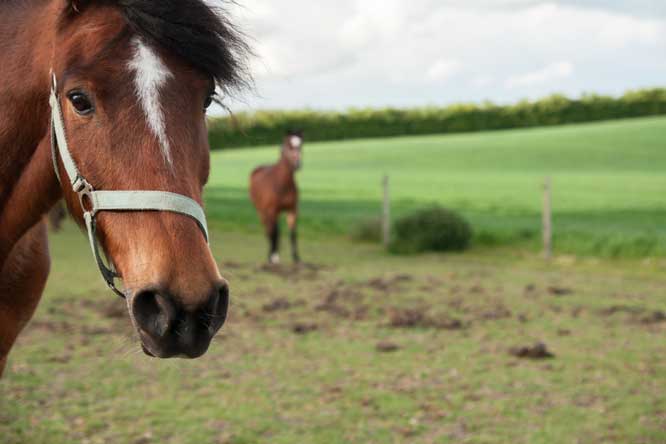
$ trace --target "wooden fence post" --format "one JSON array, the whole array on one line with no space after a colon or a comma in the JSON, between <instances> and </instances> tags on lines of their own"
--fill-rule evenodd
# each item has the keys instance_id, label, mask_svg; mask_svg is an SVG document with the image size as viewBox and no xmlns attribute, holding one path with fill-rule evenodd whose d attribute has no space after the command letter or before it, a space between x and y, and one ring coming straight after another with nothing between
<instances>
[{"instance_id":1,"label":"wooden fence post","mask_svg":"<svg viewBox=\"0 0 666 444\"><path fill-rule=\"evenodd\" d=\"M389 176L385 175L383 179L383 202L382 225L383 243L385 247L388 247L390 243L390 231L391 227L390 214L390 197L389 180Z\"/></svg>"},{"instance_id":2,"label":"wooden fence post","mask_svg":"<svg viewBox=\"0 0 666 444\"><path fill-rule=\"evenodd\" d=\"M543 238L543 253L546 260L550 260L552 256L552 199L551 195L552 189L552 182L550 177L546 177L544 182L543 189L544 192L543 197L543 205L542 222L543 226L542 230Z\"/></svg>"}]
</instances>

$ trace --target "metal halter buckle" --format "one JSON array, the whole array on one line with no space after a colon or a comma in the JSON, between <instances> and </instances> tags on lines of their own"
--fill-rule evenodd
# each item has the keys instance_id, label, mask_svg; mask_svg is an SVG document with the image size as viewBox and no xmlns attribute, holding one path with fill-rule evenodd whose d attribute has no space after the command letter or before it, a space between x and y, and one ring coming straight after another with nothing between
<instances>
[{"instance_id":1,"label":"metal halter buckle","mask_svg":"<svg viewBox=\"0 0 666 444\"><path fill-rule=\"evenodd\" d=\"M78 195L81 207L84 212L89 212L94 213L94 207L92 203L91 196L94 191L92 185L79 175L76 179L73 184L73 189ZM86 208L91 205L90 209Z\"/></svg>"}]
</instances>

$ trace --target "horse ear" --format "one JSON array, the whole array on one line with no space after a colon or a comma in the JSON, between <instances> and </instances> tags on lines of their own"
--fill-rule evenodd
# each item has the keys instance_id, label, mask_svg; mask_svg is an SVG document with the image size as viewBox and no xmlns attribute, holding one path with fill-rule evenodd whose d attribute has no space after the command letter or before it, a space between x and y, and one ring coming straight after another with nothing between
<instances>
[{"instance_id":1,"label":"horse ear","mask_svg":"<svg viewBox=\"0 0 666 444\"><path fill-rule=\"evenodd\" d=\"M75 13L79 13L82 12L89 2L89 0L66 0L68 10Z\"/></svg>"},{"instance_id":2,"label":"horse ear","mask_svg":"<svg viewBox=\"0 0 666 444\"><path fill-rule=\"evenodd\" d=\"M299 129L288 129L285 134L285 137L293 136L297 136L303 138L303 130Z\"/></svg>"}]
</instances>

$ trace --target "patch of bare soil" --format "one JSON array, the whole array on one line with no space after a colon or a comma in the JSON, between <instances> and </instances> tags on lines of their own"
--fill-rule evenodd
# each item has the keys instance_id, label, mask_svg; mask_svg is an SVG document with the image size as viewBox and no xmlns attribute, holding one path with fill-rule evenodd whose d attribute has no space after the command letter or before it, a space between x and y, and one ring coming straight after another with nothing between
<instances>
[{"instance_id":1,"label":"patch of bare soil","mask_svg":"<svg viewBox=\"0 0 666 444\"><path fill-rule=\"evenodd\" d=\"M319 273L327 269L325 266L307 263L301 263L297 264L288 265L276 264L263 264L255 270L259 272L269 273L282 278L296 280L294 279L315 280L319 278Z\"/></svg>"},{"instance_id":2,"label":"patch of bare soil","mask_svg":"<svg viewBox=\"0 0 666 444\"><path fill-rule=\"evenodd\" d=\"M84 326L81 328L81 332L85 335L89 335L93 336L110 334L113 333L113 330L108 328L100 327L96 327Z\"/></svg>"},{"instance_id":3,"label":"patch of bare soil","mask_svg":"<svg viewBox=\"0 0 666 444\"><path fill-rule=\"evenodd\" d=\"M554 286L549 286L547 290L549 294L556 296L565 296L573 294L574 292L572 289L564 287Z\"/></svg>"},{"instance_id":4,"label":"patch of bare soil","mask_svg":"<svg viewBox=\"0 0 666 444\"><path fill-rule=\"evenodd\" d=\"M291 329L293 333L300 335L304 335L318 330L318 325L314 323L297 322L292 325Z\"/></svg>"},{"instance_id":5,"label":"patch of bare soil","mask_svg":"<svg viewBox=\"0 0 666 444\"><path fill-rule=\"evenodd\" d=\"M52 356L47 358L47 362L61 364L65 364L71 361L71 355L67 354L63 355L57 356Z\"/></svg>"},{"instance_id":6,"label":"patch of bare soil","mask_svg":"<svg viewBox=\"0 0 666 444\"><path fill-rule=\"evenodd\" d=\"M153 441L153 436L152 432L146 432L146 433L133 441L133 444L150 444L155 441Z\"/></svg>"},{"instance_id":7,"label":"patch of bare soil","mask_svg":"<svg viewBox=\"0 0 666 444\"><path fill-rule=\"evenodd\" d=\"M357 320L365 319L369 308L365 305L362 305L363 297L362 293L352 285L347 285L342 281L338 281L327 291L325 296L321 303L316 306L315 310L329 313L342 318L351 318Z\"/></svg>"},{"instance_id":8,"label":"patch of bare soil","mask_svg":"<svg viewBox=\"0 0 666 444\"><path fill-rule=\"evenodd\" d=\"M435 317L430 315L423 309L411 309L393 308L389 310L388 326L395 328L432 328L448 330L460 330L466 328L467 324L460 320L446 316Z\"/></svg>"},{"instance_id":9,"label":"patch of bare soil","mask_svg":"<svg viewBox=\"0 0 666 444\"><path fill-rule=\"evenodd\" d=\"M389 353L397 351L401 348L396 344L392 342L388 341L381 341L376 345L376 349L378 352L385 353Z\"/></svg>"},{"instance_id":10,"label":"patch of bare soil","mask_svg":"<svg viewBox=\"0 0 666 444\"><path fill-rule=\"evenodd\" d=\"M284 298L278 298L262 306L262 311L271 313L269 312L285 311L295 307L303 305L303 301L291 302Z\"/></svg>"},{"instance_id":11,"label":"patch of bare soil","mask_svg":"<svg viewBox=\"0 0 666 444\"><path fill-rule=\"evenodd\" d=\"M652 324L656 324L666 322L666 313L659 311L654 311L640 318L639 322L647 325Z\"/></svg>"},{"instance_id":12,"label":"patch of bare soil","mask_svg":"<svg viewBox=\"0 0 666 444\"><path fill-rule=\"evenodd\" d=\"M603 316L611 316L620 313L622 313L634 315L638 315L644 312L644 308L640 307L629 306L623 305L614 305L603 309L599 313Z\"/></svg>"},{"instance_id":13,"label":"patch of bare soil","mask_svg":"<svg viewBox=\"0 0 666 444\"><path fill-rule=\"evenodd\" d=\"M335 268L333 267L324 265L305 262L302 262L296 265L296 266L304 270L315 271L321 271L332 270Z\"/></svg>"},{"instance_id":14,"label":"patch of bare soil","mask_svg":"<svg viewBox=\"0 0 666 444\"><path fill-rule=\"evenodd\" d=\"M548 350L546 344L542 343L537 343L532 346L513 347L509 350L509 354L515 357L523 359L534 359L532 360L550 359L556 357L553 353Z\"/></svg>"},{"instance_id":15,"label":"patch of bare soil","mask_svg":"<svg viewBox=\"0 0 666 444\"><path fill-rule=\"evenodd\" d=\"M68 333L74 331L74 326L70 323L66 321L52 321L34 320L30 322L30 329L36 329L43 330L48 332L61 333Z\"/></svg>"},{"instance_id":16,"label":"patch of bare soil","mask_svg":"<svg viewBox=\"0 0 666 444\"><path fill-rule=\"evenodd\" d=\"M657 309L656 311L649 310L643 307L622 305L614 305L599 311L600 315L608 317L618 314L623 314L628 315L630 322L646 325L651 325L655 324L666 323L666 313Z\"/></svg>"},{"instance_id":17,"label":"patch of bare soil","mask_svg":"<svg viewBox=\"0 0 666 444\"><path fill-rule=\"evenodd\" d=\"M426 327L427 326L426 316L424 311L417 309L402 309L392 308L389 313L389 326L397 328L403 328Z\"/></svg>"},{"instance_id":18,"label":"patch of bare soil","mask_svg":"<svg viewBox=\"0 0 666 444\"><path fill-rule=\"evenodd\" d=\"M471 294L484 294L486 291L481 285L477 284L470 287L469 292Z\"/></svg>"},{"instance_id":19,"label":"patch of bare soil","mask_svg":"<svg viewBox=\"0 0 666 444\"><path fill-rule=\"evenodd\" d=\"M381 277L373 278L364 283L366 287L385 293L395 290L398 285L402 283L412 282L414 280L413 276L405 274L400 274L390 277Z\"/></svg>"},{"instance_id":20,"label":"patch of bare soil","mask_svg":"<svg viewBox=\"0 0 666 444\"><path fill-rule=\"evenodd\" d=\"M496 320L507 319L512 317L512 312L502 304L498 303L493 306L487 309L485 309L479 313L479 319L488 321L492 320Z\"/></svg>"}]
</instances>

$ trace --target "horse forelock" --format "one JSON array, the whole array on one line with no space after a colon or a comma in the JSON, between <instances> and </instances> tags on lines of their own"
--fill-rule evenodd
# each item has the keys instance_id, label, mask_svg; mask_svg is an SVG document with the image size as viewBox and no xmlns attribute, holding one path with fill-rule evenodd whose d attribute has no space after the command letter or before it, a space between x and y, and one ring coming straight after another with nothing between
<instances>
[{"instance_id":1,"label":"horse forelock","mask_svg":"<svg viewBox=\"0 0 666 444\"><path fill-rule=\"evenodd\" d=\"M144 43L177 57L190 66L214 80L224 92L232 92L249 86L251 81L246 61L251 52L243 34L231 23L219 0L89 0L84 3L86 9L98 6L111 6L119 9L126 23L135 35L141 37ZM70 7L66 7L61 20L61 28L86 13L79 5L80 12L75 11Z\"/></svg>"}]
</instances>

